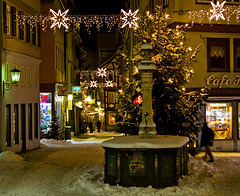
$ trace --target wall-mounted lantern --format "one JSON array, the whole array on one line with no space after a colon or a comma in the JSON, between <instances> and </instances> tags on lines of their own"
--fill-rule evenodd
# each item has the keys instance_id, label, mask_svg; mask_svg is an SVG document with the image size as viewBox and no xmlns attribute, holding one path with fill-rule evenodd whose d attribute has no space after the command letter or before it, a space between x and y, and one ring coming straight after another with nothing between
<instances>
[{"instance_id":1,"label":"wall-mounted lantern","mask_svg":"<svg viewBox=\"0 0 240 196\"><path fill-rule=\"evenodd\" d=\"M12 69L10 72L11 80L11 82L4 82L3 80L3 95L5 92L6 91L10 90L13 86L14 84L15 86L19 84L18 83L20 79L20 70L19 70L15 68L16 69Z\"/></svg>"}]
</instances>

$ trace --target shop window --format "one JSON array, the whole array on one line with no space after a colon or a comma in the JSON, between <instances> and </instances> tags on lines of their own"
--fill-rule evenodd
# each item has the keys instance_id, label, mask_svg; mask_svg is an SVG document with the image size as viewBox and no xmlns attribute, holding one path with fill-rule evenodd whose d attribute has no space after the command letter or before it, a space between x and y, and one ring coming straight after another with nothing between
<instances>
[{"instance_id":1,"label":"shop window","mask_svg":"<svg viewBox=\"0 0 240 196\"><path fill-rule=\"evenodd\" d=\"M211 129L214 131L215 139L232 139L232 104L230 103L207 103L206 110L206 121Z\"/></svg>"},{"instance_id":2,"label":"shop window","mask_svg":"<svg viewBox=\"0 0 240 196\"><path fill-rule=\"evenodd\" d=\"M51 93L40 93L40 128L41 130L45 130L49 128L51 122L52 106L51 101L52 103L52 98Z\"/></svg>"},{"instance_id":3,"label":"shop window","mask_svg":"<svg viewBox=\"0 0 240 196\"><path fill-rule=\"evenodd\" d=\"M18 104L14 104L14 108L13 119L13 125L14 123L13 127L14 131L13 129L14 135L14 142L15 144L19 144L19 108Z\"/></svg>"},{"instance_id":4,"label":"shop window","mask_svg":"<svg viewBox=\"0 0 240 196\"><path fill-rule=\"evenodd\" d=\"M25 104L21 104L21 134L22 132L21 136L22 150L26 150L26 106Z\"/></svg>"},{"instance_id":5,"label":"shop window","mask_svg":"<svg viewBox=\"0 0 240 196\"><path fill-rule=\"evenodd\" d=\"M115 125L115 113L110 113L108 117L109 121L109 125Z\"/></svg>"},{"instance_id":6,"label":"shop window","mask_svg":"<svg viewBox=\"0 0 240 196\"><path fill-rule=\"evenodd\" d=\"M28 136L29 140L32 140L32 134L33 136L32 131L32 124L33 126L32 117L32 104L28 104Z\"/></svg>"},{"instance_id":7,"label":"shop window","mask_svg":"<svg viewBox=\"0 0 240 196\"><path fill-rule=\"evenodd\" d=\"M230 71L230 61L229 43L229 39L225 38L208 38L207 41L207 55L208 71L213 71L217 72L226 71Z\"/></svg>"},{"instance_id":8,"label":"shop window","mask_svg":"<svg viewBox=\"0 0 240 196\"><path fill-rule=\"evenodd\" d=\"M15 7L11 7L11 34L12 36L16 36L16 8Z\"/></svg>"}]
</instances>

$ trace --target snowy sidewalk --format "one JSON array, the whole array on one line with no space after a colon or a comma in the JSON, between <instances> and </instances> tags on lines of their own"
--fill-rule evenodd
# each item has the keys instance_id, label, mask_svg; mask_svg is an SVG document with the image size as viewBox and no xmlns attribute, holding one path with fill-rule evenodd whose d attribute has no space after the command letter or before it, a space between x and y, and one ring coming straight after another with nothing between
<instances>
[{"instance_id":1,"label":"snowy sidewalk","mask_svg":"<svg viewBox=\"0 0 240 196\"><path fill-rule=\"evenodd\" d=\"M20 196L109 196L190 196L194 195L201 196L221 196L225 195L240 196L239 180L240 181L240 153L213 153L215 157L215 163L210 163L206 162L201 159L202 153L197 158L190 158L189 167L189 175L180 180L179 185L163 189L156 189L149 187L144 188L140 187L132 187L110 186L103 181L104 173L104 151L99 143L89 143L69 144L59 142L53 146L49 145L43 145L40 149L17 154L8 152L9 151L0 153L0 196L7 196L15 195ZM45 141L50 144L53 142Z\"/></svg>"}]
</instances>

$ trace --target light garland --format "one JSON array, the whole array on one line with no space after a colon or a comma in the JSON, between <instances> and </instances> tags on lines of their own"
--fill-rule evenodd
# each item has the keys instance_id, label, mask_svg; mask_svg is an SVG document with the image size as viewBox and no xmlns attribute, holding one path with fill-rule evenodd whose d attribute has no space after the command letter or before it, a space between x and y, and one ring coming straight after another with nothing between
<instances>
[{"instance_id":1,"label":"light garland","mask_svg":"<svg viewBox=\"0 0 240 196\"><path fill-rule=\"evenodd\" d=\"M119 70L108 70L105 68L98 68L98 70L81 70L80 73L80 86L84 87L97 88L97 87L102 88L112 88L117 87L116 77L117 79L119 76ZM111 78L113 80L108 80ZM114 81L115 78L115 83Z\"/></svg>"},{"instance_id":2,"label":"light garland","mask_svg":"<svg viewBox=\"0 0 240 196\"><path fill-rule=\"evenodd\" d=\"M124 17L121 15L67 15L68 9L62 13L59 9L57 13L51 9L50 12L54 16L46 16L42 15L34 16L22 15L18 15L17 19L19 24L22 29L27 22L33 28L38 25L42 26L42 30L46 31L47 27L49 26L55 30L57 26L59 29L62 25L67 30L71 24L75 28L80 29L80 25L85 25L86 29L90 34L92 28L96 28L99 32L102 27L106 27L110 32L113 28L117 28L122 33L122 28L127 27L131 28L134 26L136 29L140 24L146 27L148 26L148 16L150 16L149 12L147 12L147 15L136 16L139 10L133 12L130 10L127 12L122 10ZM201 23L207 20L211 25L211 21L215 18L218 23L220 23L219 19L226 20L229 25L231 19L234 17L236 22L239 22L240 14L240 6L225 6L225 1L220 5L218 0L216 4L212 3L212 8L208 10L190 11L185 11L184 13L188 14L192 24L196 22ZM152 14L151 17L155 17ZM137 19L139 21L137 24Z\"/></svg>"}]
</instances>

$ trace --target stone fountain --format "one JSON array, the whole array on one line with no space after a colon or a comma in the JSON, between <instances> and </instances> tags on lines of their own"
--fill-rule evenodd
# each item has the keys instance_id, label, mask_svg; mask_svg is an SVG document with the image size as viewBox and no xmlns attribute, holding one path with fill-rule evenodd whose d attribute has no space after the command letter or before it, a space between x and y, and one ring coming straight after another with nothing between
<instances>
[{"instance_id":1,"label":"stone fountain","mask_svg":"<svg viewBox=\"0 0 240 196\"><path fill-rule=\"evenodd\" d=\"M117 137L103 142L102 146L105 150L105 170L104 179L105 183L109 183L110 185L133 186L146 187L151 185L152 187L159 188L170 186L177 185L179 180L183 175L187 175L188 167L188 156L187 149L188 137L167 135L157 135L155 122L153 122L152 105L152 91L153 83L152 74L155 68L155 66L151 60L151 54L152 46L148 42L140 46L143 53L143 59L138 67L142 77L141 80L142 95L143 99L142 104L142 122L140 123L138 136L129 136Z\"/></svg>"}]
</instances>

